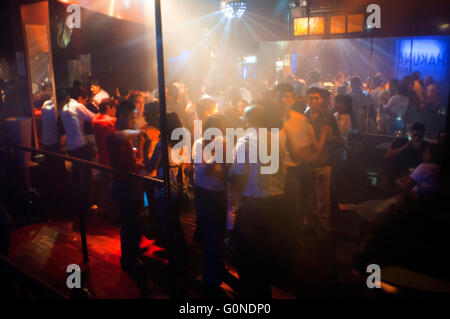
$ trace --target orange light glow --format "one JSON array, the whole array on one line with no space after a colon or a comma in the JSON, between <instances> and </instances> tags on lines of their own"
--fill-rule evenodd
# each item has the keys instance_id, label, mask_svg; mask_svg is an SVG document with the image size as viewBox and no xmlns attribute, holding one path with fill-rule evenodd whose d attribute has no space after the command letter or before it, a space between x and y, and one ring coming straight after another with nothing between
<instances>
[{"instance_id":1,"label":"orange light glow","mask_svg":"<svg viewBox=\"0 0 450 319\"><path fill-rule=\"evenodd\" d=\"M308 18L295 18L294 21L294 36L298 36L307 35L308 33Z\"/></svg>"},{"instance_id":2,"label":"orange light glow","mask_svg":"<svg viewBox=\"0 0 450 319\"><path fill-rule=\"evenodd\" d=\"M324 34L325 30L325 28L324 17L310 17L309 26L309 34L311 35Z\"/></svg>"},{"instance_id":3,"label":"orange light glow","mask_svg":"<svg viewBox=\"0 0 450 319\"><path fill-rule=\"evenodd\" d=\"M388 284L384 282L380 282L382 290L386 292L387 293L391 294L395 294L399 292L399 289L396 287Z\"/></svg>"},{"instance_id":4,"label":"orange light glow","mask_svg":"<svg viewBox=\"0 0 450 319\"><path fill-rule=\"evenodd\" d=\"M346 28L345 24L346 22L345 16L331 16L330 21L330 33L332 34L336 34L345 33L346 29Z\"/></svg>"},{"instance_id":5,"label":"orange light glow","mask_svg":"<svg viewBox=\"0 0 450 319\"><path fill-rule=\"evenodd\" d=\"M362 32L363 30L364 17L363 14L355 14L351 15L348 15L348 22L347 31L348 33L355 32Z\"/></svg>"}]
</instances>

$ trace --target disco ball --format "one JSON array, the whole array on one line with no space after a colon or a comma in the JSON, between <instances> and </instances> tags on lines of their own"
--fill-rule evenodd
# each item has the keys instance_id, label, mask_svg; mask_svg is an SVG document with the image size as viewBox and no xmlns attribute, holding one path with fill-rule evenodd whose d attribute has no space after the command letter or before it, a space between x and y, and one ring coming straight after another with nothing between
<instances>
[{"instance_id":1,"label":"disco ball","mask_svg":"<svg viewBox=\"0 0 450 319\"><path fill-rule=\"evenodd\" d=\"M227 19L241 18L245 13L247 5L245 1L227 0L225 1L221 1L220 6L221 11Z\"/></svg>"}]
</instances>

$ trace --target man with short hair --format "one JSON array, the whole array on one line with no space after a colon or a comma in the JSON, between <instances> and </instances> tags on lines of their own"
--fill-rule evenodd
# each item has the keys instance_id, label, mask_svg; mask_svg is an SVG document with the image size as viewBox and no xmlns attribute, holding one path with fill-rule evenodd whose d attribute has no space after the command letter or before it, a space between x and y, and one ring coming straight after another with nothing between
<instances>
[{"instance_id":1,"label":"man with short hair","mask_svg":"<svg viewBox=\"0 0 450 319\"><path fill-rule=\"evenodd\" d=\"M337 203L334 196L335 191L334 184L334 180L337 173L345 162L346 156L344 145L344 141L341 137L335 116L328 110L329 106L329 98L330 94L326 89L310 88L307 93L307 100L310 108L306 115L314 131L314 136L318 139L327 138L316 161L311 165L314 166L314 177L316 205L313 211L318 220L319 226L318 230L327 232L331 231L331 216L330 212L331 206L336 212L337 208ZM322 136L324 130L328 131L326 137Z\"/></svg>"},{"instance_id":2,"label":"man with short hair","mask_svg":"<svg viewBox=\"0 0 450 319\"><path fill-rule=\"evenodd\" d=\"M86 154L87 150L87 144L84 132L83 125L85 121L92 123L92 122L96 115L87 109L84 103L87 103L88 99L87 93L84 89L80 88L74 92L74 96L62 107L61 114L61 118L63 122L66 134L67 151L72 156L88 159Z\"/></svg>"},{"instance_id":3,"label":"man with short hair","mask_svg":"<svg viewBox=\"0 0 450 319\"><path fill-rule=\"evenodd\" d=\"M92 151L87 140L84 129L84 123L89 121L90 125L95 117L95 114L88 110L84 104L88 101L87 93L84 89L80 88L74 91L74 98L70 98L66 104L62 108L60 114L64 127L66 135L66 145L67 153L71 156L87 160L92 160ZM83 185L82 190L86 193L82 196L90 203L91 191L91 180L92 174L91 169L84 166L80 166L77 164L73 164L73 175L79 185Z\"/></svg>"},{"instance_id":4,"label":"man with short hair","mask_svg":"<svg viewBox=\"0 0 450 319\"><path fill-rule=\"evenodd\" d=\"M93 95L92 102L94 105L98 107L102 100L110 97L108 93L102 89L99 81L94 79L91 83L90 89Z\"/></svg>"},{"instance_id":5,"label":"man with short hair","mask_svg":"<svg viewBox=\"0 0 450 319\"><path fill-rule=\"evenodd\" d=\"M328 133L324 130L318 143L316 145L313 129L304 113L304 106L296 108L289 96L285 95L284 104L285 121L283 125L283 131L286 137L286 154L284 162L286 169L285 190L286 204L285 209L280 211L282 222L285 226L284 238L282 245L283 254L286 258L291 258L293 250L297 249L303 231L306 218L310 210L309 199L309 194L312 188L312 172L309 168L311 164L316 162L323 149ZM312 98L321 100L320 89L316 88L311 88L312 92L318 93ZM289 259L284 264L291 264Z\"/></svg>"},{"instance_id":6,"label":"man with short hair","mask_svg":"<svg viewBox=\"0 0 450 319\"><path fill-rule=\"evenodd\" d=\"M429 143L423 140L426 128L424 124L415 121L410 128L410 139L406 137L400 137L394 140L384 157L386 161L385 164L385 170L383 178L384 183L390 185L398 178L408 175L409 168L415 168L420 164L423 154Z\"/></svg>"},{"instance_id":7,"label":"man with short hair","mask_svg":"<svg viewBox=\"0 0 450 319\"><path fill-rule=\"evenodd\" d=\"M87 145L86 150L86 159L91 160L95 160L97 153L97 149L95 141L94 131L93 130L92 121L84 121L82 128L82 132L84 133L85 139ZM95 116L98 112L98 107L89 102L89 95L87 90L82 87L80 87L72 91L71 96L72 98L82 105Z\"/></svg>"}]
</instances>

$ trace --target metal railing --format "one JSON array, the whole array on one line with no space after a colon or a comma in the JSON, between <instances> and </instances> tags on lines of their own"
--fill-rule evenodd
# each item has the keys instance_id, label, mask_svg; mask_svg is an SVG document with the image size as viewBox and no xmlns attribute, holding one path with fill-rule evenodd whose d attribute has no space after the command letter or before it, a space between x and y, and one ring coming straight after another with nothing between
<instances>
[{"instance_id":1,"label":"metal railing","mask_svg":"<svg viewBox=\"0 0 450 319\"><path fill-rule=\"evenodd\" d=\"M83 166L90 169L95 169L112 174L117 173L113 168L87 160L66 155L61 153L19 145L10 144L9 142L3 142L0 145L8 150L21 151L30 152L35 155L42 154L46 156L56 158L62 161L67 161L77 165ZM78 176L73 176L78 182L80 189L76 190L80 197L78 201L79 205L80 205L78 210L81 242L82 247L83 263L86 264L89 260L86 231L85 226L84 215L88 210L88 206L84 207L81 203L84 202L82 187L83 187L80 182L80 169L71 171L73 173L78 172ZM130 181L140 182L149 185L161 187L165 186L163 180L152 177L144 176L129 172L125 177ZM169 261L169 269L168 276L169 288L172 295L175 293L175 284L173 280L174 269L172 263L175 246L174 246L169 239L168 245ZM173 228L168 225L167 230L169 238L171 238L171 233ZM166 209L170 210L170 203L166 203ZM170 211L164 212L169 215ZM39 164L41 161L34 161ZM171 219L169 217L169 224Z\"/></svg>"},{"instance_id":2,"label":"metal railing","mask_svg":"<svg viewBox=\"0 0 450 319\"><path fill-rule=\"evenodd\" d=\"M15 263L8 258L0 254L0 267L2 270L3 281L7 280L14 284L16 294L18 293L23 295L16 295L10 297L30 297L30 292L33 298L40 299L68 299L71 297L53 286L25 270L19 265Z\"/></svg>"},{"instance_id":3,"label":"metal railing","mask_svg":"<svg viewBox=\"0 0 450 319\"><path fill-rule=\"evenodd\" d=\"M15 149L20 150L31 152L38 154L42 154L60 159L61 160L68 161L72 163L90 168L99 170L114 174L115 172L113 168L100 164L86 160L74 157L59 153L46 150L27 147L19 145L9 145ZM80 207L79 211L80 233L82 246L83 260L86 263L89 259L88 255L87 240L84 218L84 209ZM128 178L133 181L148 183L153 185L157 185L162 187L164 183L162 180L151 177L144 176L129 172L128 173ZM80 198L79 204L83 202L84 198ZM77 180L80 181L79 176L76 176ZM82 194L81 190L78 194ZM78 173L80 173L78 169Z\"/></svg>"}]
</instances>

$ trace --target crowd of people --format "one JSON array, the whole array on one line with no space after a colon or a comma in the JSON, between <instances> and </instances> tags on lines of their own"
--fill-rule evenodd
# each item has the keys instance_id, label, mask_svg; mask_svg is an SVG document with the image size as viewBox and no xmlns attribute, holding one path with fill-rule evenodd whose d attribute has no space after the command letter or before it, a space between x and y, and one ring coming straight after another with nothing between
<instances>
[{"instance_id":1,"label":"crowd of people","mask_svg":"<svg viewBox=\"0 0 450 319\"><path fill-rule=\"evenodd\" d=\"M195 238L203 247L203 279L206 289L213 295L220 295L224 271L225 238L233 234L226 243L233 249L243 297L271 297L270 285L273 277L292 271L292 253L301 242L303 233L314 232L321 237L333 231L332 215L339 209L336 194L336 179L347 159L348 135L353 130L364 132L385 132L401 135L411 131L410 137L401 137L393 142L385 156L390 175L404 191L418 185L420 196L434 194L438 191L440 151L424 142L425 125L420 123L424 113L437 112L440 106L437 89L430 77L423 83L416 72L400 81L393 79L384 85L378 75L367 85L354 75L347 83L344 75L339 73L333 90L326 89L314 73L308 82L292 77L265 91L248 94L248 90L232 88L226 99L219 99L205 89L199 99L192 99L185 85L179 82L169 83L166 89L169 168L169 185L172 213L168 213L164 190L160 185L148 186L129 179L128 172L164 179L164 148L160 140L159 117L159 104L156 93L118 89L111 95L103 90L100 82L92 78L85 84L75 80L72 89L57 89L56 100L49 98L36 108L42 128L39 140L43 149L59 152L112 167L115 174L97 173L83 166L73 165L72 172L91 206L106 214L117 210L121 237L121 265L124 271L132 275L138 271L141 263L139 211L143 208L144 192L159 214L165 244L173 243L176 248L172 261L181 276L187 264L186 240L180 218L186 202L193 199L197 218ZM272 174L261 174L261 168L266 164L258 157L256 162L239 162L235 156L232 163L219 163L205 156L203 150L211 143L232 144L236 154L243 153L248 160L250 144L260 139L263 128L271 141L272 128L277 128L279 170ZM176 128L185 127L194 136L194 120L202 120L202 131L218 127L222 133L228 128L245 130L241 136L232 139L219 135L198 138L189 146L171 138ZM411 173L407 172L410 167L418 167Z\"/></svg>"},{"instance_id":2,"label":"crowd of people","mask_svg":"<svg viewBox=\"0 0 450 319\"><path fill-rule=\"evenodd\" d=\"M400 80L394 78L388 81L384 81L379 73L363 82L358 76L347 76L340 71L336 76L331 90L332 98L329 105L334 108L334 98L338 95L349 95L352 99L352 128L364 133L378 133L398 136L404 134L414 122L423 122L429 129L442 126L438 119L443 112L445 106L440 99L440 92L431 75L422 79L420 72L414 72L410 75L405 76ZM286 82L292 83L300 95L304 95L307 85L305 79L298 79L293 75L286 77ZM324 82L320 81L320 73L316 70L310 74L309 86L323 88ZM433 139L437 132L433 130L430 135Z\"/></svg>"}]
</instances>

